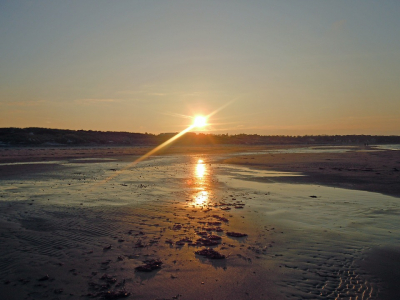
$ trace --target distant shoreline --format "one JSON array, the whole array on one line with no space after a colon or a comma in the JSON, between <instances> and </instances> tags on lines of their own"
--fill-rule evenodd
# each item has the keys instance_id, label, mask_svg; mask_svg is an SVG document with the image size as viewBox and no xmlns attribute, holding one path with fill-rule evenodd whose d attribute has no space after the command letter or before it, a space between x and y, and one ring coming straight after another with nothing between
<instances>
[{"instance_id":1,"label":"distant shoreline","mask_svg":"<svg viewBox=\"0 0 400 300\"><path fill-rule=\"evenodd\" d=\"M82 130L71 130L61 129L39 128L32 127L30 128L0 128L0 147L15 146L41 147L90 146L112 147L119 146L155 146L161 144L175 136L179 132L172 132L156 134L146 133L121 132ZM283 135L233 134L224 133L220 134L187 132L174 142L177 145L185 146L226 145L291 145L295 144L300 145L317 145L321 144L328 145L362 145L366 146L374 144L400 144L400 136L390 135L308 135L297 136Z\"/></svg>"}]
</instances>

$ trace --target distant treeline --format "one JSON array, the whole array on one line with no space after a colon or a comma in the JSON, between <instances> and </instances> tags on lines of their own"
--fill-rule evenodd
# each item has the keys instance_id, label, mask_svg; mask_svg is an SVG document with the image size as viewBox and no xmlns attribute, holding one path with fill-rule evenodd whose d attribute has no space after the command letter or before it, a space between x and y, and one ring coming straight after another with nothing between
<instances>
[{"instance_id":1,"label":"distant treeline","mask_svg":"<svg viewBox=\"0 0 400 300\"><path fill-rule=\"evenodd\" d=\"M77 130L68 130L41 128L0 128L0 146L37 146L77 145L159 145L172 137L177 133L163 133L158 135L146 133L112 132ZM303 136L271 135L265 136L254 134L237 134L233 135L221 134L187 133L180 138L174 143L184 145L236 144L262 145L273 144L335 144L339 145L346 144L400 144L400 136L347 135L307 135Z\"/></svg>"}]
</instances>

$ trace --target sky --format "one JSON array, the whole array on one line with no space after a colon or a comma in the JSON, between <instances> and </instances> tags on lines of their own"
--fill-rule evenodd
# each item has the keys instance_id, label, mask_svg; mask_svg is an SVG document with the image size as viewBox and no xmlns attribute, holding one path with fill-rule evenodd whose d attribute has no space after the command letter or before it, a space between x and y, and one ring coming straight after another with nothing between
<instances>
[{"instance_id":1,"label":"sky","mask_svg":"<svg viewBox=\"0 0 400 300\"><path fill-rule=\"evenodd\" d=\"M0 127L37 127L84 130L118 131L158 133L182 131L191 124L193 116L213 114L203 131L216 134L304 135L345 134L400 135L400 1L343 0L241 1L230 0L200 1L129 1L125 0L113 1L90 0L80 1L13 1L0 0Z\"/></svg>"}]
</instances>

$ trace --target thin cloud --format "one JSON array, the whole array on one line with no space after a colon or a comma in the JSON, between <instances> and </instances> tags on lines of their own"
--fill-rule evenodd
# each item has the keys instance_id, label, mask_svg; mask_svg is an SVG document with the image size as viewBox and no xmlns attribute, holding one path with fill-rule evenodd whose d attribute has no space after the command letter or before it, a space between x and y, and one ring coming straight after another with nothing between
<instances>
[{"instance_id":1,"label":"thin cloud","mask_svg":"<svg viewBox=\"0 0 400 300\"><path fill-rule=\"evenodd\" d=\"M149 96L165 96L168 94L164 93L148 93Z\"/></svg>"},{"instance_id":2,"label":"thin cloud","mask_svg":"<svg viewBox=\"0 0 400 300\"><path fill-rule=\"evenodd\" d=\"M8 106L16 106L20 107L33 106L37 106L45 104L47 102L44 100L30 100L26 101L14 101L6 102L4 103Z\"/></svg>"},{"instance_id":3,"label":"thin cloud","mask_svg":"<svg viewBox=\"0 0 400 300\"><path fill-rule=\"evenodd\" d=\"M176 117L190 119L194 118L192 117L194 116L190 116L182 114L175 113L169 112L160 112L160 114Z\"/></svg>"},{"instance_id":4,"label":"thin cloud","mask_svg":"<svg viewBox=\"0 0 400 300\"><path fill-rule=\"evenodd\" d=\"M143 94L147 92L143 90L121 90L116 92L119 95L134 95Z\"/></svg>"},{"instance_id":5,"label":"thin cloud","mask_svg":"<svg viewBox=\"0 0 400 300\"><path fill-rule=\"evenodd\" d=\"M76 103L81 104L98 104L117 103L122 101L118 99L107 99L91 98L88 98L84 99L79 99L75 100Z\"/></svg>"},{"instance_id":6,"label":"thin cloud","mask_svg":"<svg viewBox=\"0 0 400 300\"><path fill-rule=\"evenodd\" d=\"M185 97L197 97L201 95L201 93L199 92L194 92L190 93L183 93L182 96Z\"/></svg>"}]
</instances>

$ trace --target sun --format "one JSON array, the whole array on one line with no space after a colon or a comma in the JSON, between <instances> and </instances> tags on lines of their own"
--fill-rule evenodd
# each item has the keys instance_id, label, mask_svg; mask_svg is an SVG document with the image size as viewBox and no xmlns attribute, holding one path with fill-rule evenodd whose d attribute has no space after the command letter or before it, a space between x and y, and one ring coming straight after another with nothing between
<instances>
[{"instance_id":1,"label":"sun","mask_svg":"<svg viewBox=\"0 0 400 300\"><path fill-rule=\"evenodd\" d=\"M206 126L207 124L207 118L203 116L197 116L194 118L193 125L194 127L201 128Z\"/></svg>"}]
</instances>

